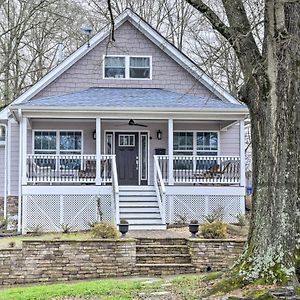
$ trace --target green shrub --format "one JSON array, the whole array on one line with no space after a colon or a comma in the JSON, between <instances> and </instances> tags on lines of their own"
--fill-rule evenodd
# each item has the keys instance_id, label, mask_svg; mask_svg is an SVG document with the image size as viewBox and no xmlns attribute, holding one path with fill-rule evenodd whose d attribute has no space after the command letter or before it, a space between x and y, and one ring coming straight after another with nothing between
<instances>
[{"instance_id":1,"label":"green shrub","mask_svg":"<svg viewBox=\"0 0 300 300\"><path fill-rule=\"evenodd\" d=\"M94 224L92 228L91 229L92 235L97 238L117 238L119 234L117 228L113 225L105 223L97 223L99 224Z\"/></svg>"},{"instance_id":2,"label":"green shrub","mask_svg":"<svg viewBox=\"0 0 300 300\"><path fill-rule=\"evenodd\" d=\"M238 213L236 216L233 216L236 218L237 222L233 223L238 226L243 227L247 225L247 219L245 214Z\"/></svg>"},{"instance_id":3,"label":"green shrub","mask_svg":"<svg viewBox=\"0 0 300 300\"><path fill-rule=\"evenodd\" d=\"M201 232L204 238L211 239L222 239L227 238L227 225L222 222L219 221L215 221L211 223L202 224L201 227Z\"/></svg>"},{"instance_id":4,"label":"green shrub","mask_svg":"<svg viewBox=\"0 0 300 300\"><path fill-rule=\"evenodd\" d=\"M224 209L223 207L219 207L212 210L211 214L206 215L204 218L208 223L218 222L222 222L224 217Z\"/></svg>"}]
</instances>

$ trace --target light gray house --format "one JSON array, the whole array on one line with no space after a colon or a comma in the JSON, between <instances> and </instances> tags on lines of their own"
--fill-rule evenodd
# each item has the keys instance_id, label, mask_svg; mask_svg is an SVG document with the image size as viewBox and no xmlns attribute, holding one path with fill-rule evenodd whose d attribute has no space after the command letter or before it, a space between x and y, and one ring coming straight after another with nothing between
<instances>
[{"instance_id":1,"label":"light gray house","mask_svg":"<svg viewBox=\"0 0 300 300\"><path fill-rule=\"evenodd\" d=\"M2 136L0 143L0 193L2 210L5 216L18 215L18 229L24 233L39 224L46 231L60 230L61 224L67 224L77 229L87 228L89 223L100 219L105 221L118 223L120 218L128 219L132 229L164 229L167 223L174 223L180 220L201 219L215 209L221 207L226 221L234 221L234 215L244 212L245 179L244 120L248 113L247 109L210 78L187 57L166 40L146 22L130 10L126 10L116 20L115 43L109 43L109 25L90 40L90 45L84 45L18 98L0 113Z\"/></svg>"}]
</instances>

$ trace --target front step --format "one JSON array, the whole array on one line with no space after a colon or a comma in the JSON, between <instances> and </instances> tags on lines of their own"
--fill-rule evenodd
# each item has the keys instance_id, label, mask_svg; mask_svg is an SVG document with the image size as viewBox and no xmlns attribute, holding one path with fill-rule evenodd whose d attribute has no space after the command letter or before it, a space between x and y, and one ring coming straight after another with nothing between
<instances>
[{"instance_id":1,"label":"front step","mask_svg":"<svg viewBox=\"0 0 300 300\"><path fill-rule=\"evenodd\" d=\"M165 264L189 264L191 263L191 259L189 254L176 253L170 254L172 253L168 253L166 254L150 254L152 255L146 254L136 254L137 263L140 264L161 264L162 262Z\"/></svg>"},{"instance_id":2,"label":"front step","mask_svg":"<svg viewBox=\"0 0 300 300\"><path fill-rule=\"evenodd\" d=\"M191 264L185 264L177 263L179 264L174 263L168 264L154 264L150 263L152 264L136 264L136 267L138 274L143 275L154 275L158 276L165 275L172 275L187 274L196 273L195 267Z\"/></svg>"},{"instance_id":3,"label":"front step","mask_svg":"<svg viewBox=\"0 0 300 300\"><path fill-rule=\"evenodd\" d=\"M139 187L131 186L120 186L119 203L120 219L126 219L129 224L129 230L166 230L166 225L162 223L158 202L155 190L153 186L137 186Z\"/></svg>"},{"instance_id":4,"label":"front step","mask_svg":"<svg viewBox=\"0 0 300 300\"><path fill-rule=\"evenodd\" d=\"M137 240L136 251L136 263L137 271L142 275L173 275L180 274L195 273L196 271L191 261L191 257L188 248L186 239L178 238L140 238Z\"/></svg>"}]
</instances>

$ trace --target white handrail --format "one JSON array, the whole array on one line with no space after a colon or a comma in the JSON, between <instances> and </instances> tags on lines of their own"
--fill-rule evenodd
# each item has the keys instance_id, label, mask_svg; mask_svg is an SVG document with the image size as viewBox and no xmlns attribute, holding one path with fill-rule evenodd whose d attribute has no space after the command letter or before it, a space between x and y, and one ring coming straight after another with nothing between
<instances>
[{"instance_id":1,"label":"white handrail","mask_svg":"<svg viewBox=\"0 0 300 300\"><path fill-rule=\"evenodd\" d=\"M119 224L120 220L119 205L119 189L117 172L116 159L115 155L113 155L112 158L112 181L114 198L115 206L115 220L116 224Z\"/></svg>"},{"instance_id":2,"label":"white handrail","mask_svg":"<svg viewBox=\"0 0 300 300\"><path fill-rule=\"evenodd\" d=\"M166 221L165 211L166 191L165 186L162 175L158 160L158 159L155 155L154 158L154 184L158 200L159 208L161 215L163 223L167 222Z\"/></svg>"}]
</instances>

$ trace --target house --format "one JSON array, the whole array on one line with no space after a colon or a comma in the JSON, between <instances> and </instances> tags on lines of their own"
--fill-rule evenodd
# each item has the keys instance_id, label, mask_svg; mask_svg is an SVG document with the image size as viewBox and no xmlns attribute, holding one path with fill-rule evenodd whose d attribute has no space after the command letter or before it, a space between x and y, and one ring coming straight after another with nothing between
<instances>
[{"instance_id":1,"label":"house","mask_svg":"<svg viewBox=\"0 0 300 300\"><path fill-rule=\"evenodd\" d=\"M110 29L109 25L61 63L0 113L0 118L3 135L0 146L0 191L2 211L5 216L17 216L18 230L24 233L39 225L46 231L60 230L61 226L67 224L74 229L86 229L89 223L98 220L118 223L121 218L128 219L131 229L165 229L167 224L197 219L201 220L216 209L223 209L225 222L235 221L235 215L244 213L245 179L244 120L248 113L247 108L235 99L210 78L185 55L177 49L135 13L128 9L115 19L115 43L109 43Z\"/></svg>"}]
</instances>

